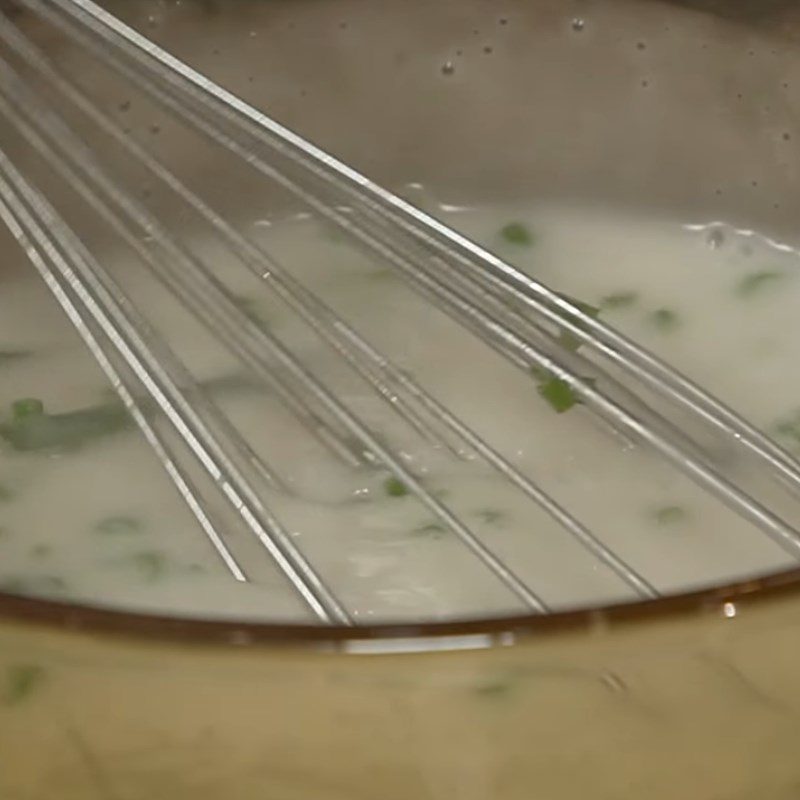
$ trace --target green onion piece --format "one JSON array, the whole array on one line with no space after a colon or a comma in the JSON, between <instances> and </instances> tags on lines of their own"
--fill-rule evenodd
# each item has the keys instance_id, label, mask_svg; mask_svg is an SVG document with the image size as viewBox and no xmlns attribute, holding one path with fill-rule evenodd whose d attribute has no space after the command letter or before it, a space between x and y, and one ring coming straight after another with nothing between
<instances>
[{"instance_id":1,"label":"green onion piece","mask_svg":"<svg viewBox=\"0 0 800 800\"><path fill-rule=\"evenodd\" d=\"M12 405L12 418L16 421L25 419L31 417L40 416L44 414L44 404L40 399L34 398L25 398L15 401Z\"/></svg>"},{"instance_id":2,"label":"green onion piece","mask_svg":"<svg viewBox=\"0 0 800 800\"><path fill-rule=\"evenodd\" d=\"M432 535L433 538L439 538L438 534L446 533L446 529L441 523L432 522L418 527L413 530L413 533L417 534Z\"/></svg>"},{"instance_id":3,"label":"green onion piece","mask_svg":"<svg viewBox=\"0 0 800 800\"><path fill-rule=\"evenodd\" d=\"M786 273L774 270L764 270L746 275L737 285L735 291L738 296L744 298L749 297L759 292L765 287L786 278Z\"/></svg>"},{"instance_id":4,"label":"green onion piece","mask_svg":"<svg viewBox=\"0 0 800 800\"><path fill-rule=\"evenodd\" d=\"M580 402L578 395L569 383L560 378L553 376L546 381L540 384L538 388L539 393L557 413L564 413Z\"/></svg>"},{"instance_id":5,"label":"green onion piece","mask_svg":"<svg viewBox=\"0 0 800 800\"><path fill-rule=\"evenodd\" d=\"M501 520L506 516L503 512L493 509L485 509L477 512L477 516L484 522L491 524Z\"/></svg>"},{"instance_id":6,"label":"green onion piece","mask_svg":"<svg viewBox=\"0 0 800 800\"><path fill-rule=\"evenodd\" d=\"M128 515L121 515L106 518L98 522L94 527L94 531L100 534L116 536L117 535L124 535L137 534L142 532L144 528L143 522L138 518Z\"/></svg>"},{"instance_id":7,"label":"green onion piece","mask_svg":"<svg viewBox=\"0 0 800 800\"><path fill-rule=\"evenodd\" d=\"M619 309L629 307L636 303L639 298L638 292L630 291L621 291L605 296L601 301L601 307L609 309Z\"/></svg>"},{"instance_id":8,"label":"green onion piece","mask_svg":"<svg viewBox=\"0 0 800 800\"><path fill-rule=\"evenodd\" d=\"M5 350L0 350L0 367L28 357L31 355L30 352L25 351Z\"/></svg>"},{"instance_id":9,"label":"green onion piece","mask_svg":"<svg viewBox=\"0 0 800 800\"><path fill-rule=\"evenodd\" d=\"M661 308L651 313L648 318L651 325L660 331L665 332L671 331L678 327L679 321L679 316L675 311L667 308Z\"/></svg>"},{"instance_id":10,"label":"green onion piece","mask_svg":"<svg viewBox=\"0 0 800 800\"><path fill-rule=\"evenodd\" d=\"M2 693L5 705L15 705L28 699L44 679L44 671L41 667L34 665L14 665L6 669L5 691Z\"/></svg>"},{"instance_id":11,"label":"green onion piece","mask_svg":"<svg viewBox=\"0 0 800 800\"><path fill-rule=\"evenodd\" d=\"M530 230L523 223L514 221L504 226L500 231L500 236L507 242L519 246L530 247L534 242L534 237Z\"/></svg>"},{"instance_id":12,"label":"green onion piece","mask_svg":"<svg viewBox=\"0 0 800 800\"><path fill-rule=\"evenodd\" d=\"M17 400L12 406L10 418L0 422L0 438L14 449L21 452L60 452L78 449L95 441L132 428L133 421L122 403L115 398L104 403L70 412L57 414L47 413L41 400L30 398ZM216 396L225 393L260 388L260 384L235 375L204 382L200 387ZM143 409L149 410L150 405L142 400Z\"/></svg>"},{"instance_id":13,"label":"green onion piece","mask_svg":"<svg viewBox=\"0 0 800 800\"><path fill-rule=\"evenodd\" d=\"M653 514L655 521L660 525L670 525L682 522L686 519L687 515L686 509L679 506L674 505L670 506L666 506L656 509Z\"/></svg>"},{"instance_id":14,"label":"green onion piece","mask_svg":"<svg viewBox=\"0 0 800 800\"><path fill-rule=\"evenodd\" d=\"M499 681L490 682L476 687L475 692L478 695L489 698L498 698L507 695L513 687L509 681Z\"/></svg>"},{"instance_id":15,"label":"green onion piece","mask_svg":"<svg viewBox=\"0 0 800 800\"><path fill-rule=\"evenodd\" d=\"M48 414L40 400L24 399L13 404L11 420L0 423L0 437L16 450L23 452L75 450L95 440L129 428L132 421L124 406L118 403L112 403L60 414Z\"/></svg>"},{"instance_id":16,"label":"green onion piece","mask_svg":"<svg viewBox=\"0 0 800 800\"><path fill-rule=\"evenodd\" d=\"M68 428L78 426L79 430L74 432L79 441L75 443L68 442L63 445L63 449L70 449L88 443L96 438L101 438L114 433L130 429L133 425L133 421L113 390L108 390L105 394L108 399L103 403L77 411L56 415L44 415L58 424L63 423L64 430L56 432L57 438L62 434L70 438ZM222 399L226 396L264 390L264 384L256 378L234 373L198 382L199 388L212 397ZM158 408L146 398L139 398L139 405L147 413L158 413ZM58 449L62 447L58 442L54 444L46 442L43 447L38 445L25 449ZM3 438L3 430L0 424L0 438Z\"/></svg>"},{"instance_id":17,"label":"green onion piece","mask_svg":"<svg viewBox=\"0 0 800 800\"><path fill-rule=\"evenodd\" d=\"M144 551L134 554L131 558L131 562L137 570L147 582L155 582L166 574L169 568L169 561L166 555L159 551Z\"/></svg>"},{"instance_id":18,"label":"green onion piece","mask_svg":"<svg viewBox=\"0 0 800 800\"><path fill-rule=\"evenodd\" d=\"M788 440L794 445L800 445L800 411L796 411L794 415L778 422L774 427L774 431L782 438Z\"/></svg>"},{"instance_id":19,"label":"green onion piece","mask_svg":"<svg viewBox=\"0 0 800 800\"><path fill-rule=\"evenodd\" d=\"M557 413L564 413L582 401L575 389L566 381L539 367L534 366L530 369L538 382L537 391ZM596 383L595 379L583 377L583 381L593 387Z\"/></svg>"},{"instance_id":20,"label":"green onion piece","mask_svg":"<svg viewBox=\"0 0 800 800\"><path fill-rule=\"evenodd\" d=\"M384 483L384 488L388 496L393 497L403 497L407 495L409 491L405 484L396 477L393 476L386 479Z\"/></svg>"}]
</instances>

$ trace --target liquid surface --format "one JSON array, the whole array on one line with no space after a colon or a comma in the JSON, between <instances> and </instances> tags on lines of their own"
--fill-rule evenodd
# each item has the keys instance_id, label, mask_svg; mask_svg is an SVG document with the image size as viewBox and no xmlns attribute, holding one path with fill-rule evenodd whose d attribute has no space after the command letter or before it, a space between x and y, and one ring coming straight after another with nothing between
<instances>
[{"instance_id":1,"label":"liquid surface","mask_svg":"<svg viewBox=\"0 0 800 800\"><path fill-rule=\"evenodd\" d=\"M240 520L219 511L220 526L251 581L236 583L39 278L21 262L3 277L0 305L0 585L5 591L167 613L279 620L310 620L308 610ZM359 254L312 218L265 220L247 230L297 278L587 527L661 594L771 572L794 563L776 543L647 450L622 439L598 423L583 404L545 377L515 368L423 300L389 269ZM437 214L553 288L598 309L601 319L657 353L791 449L800 442L800 379L794 366L800 337L798 253L753 232L576 207L443 208ZM274 515L357 621L463 617L520 610L519 601L409 488L378 466L347 467L327 450L265 386L243 368L137 264L119 253L104 264L157 328L284 486L262 489ZM195 237L190 245L236 296L251 317L282 341L396 453L422 484L553 609L637 599L634 592L510 482L453 439L456 455L417 436L291 311L211 243Z\"/></svg>"}]
</instances>

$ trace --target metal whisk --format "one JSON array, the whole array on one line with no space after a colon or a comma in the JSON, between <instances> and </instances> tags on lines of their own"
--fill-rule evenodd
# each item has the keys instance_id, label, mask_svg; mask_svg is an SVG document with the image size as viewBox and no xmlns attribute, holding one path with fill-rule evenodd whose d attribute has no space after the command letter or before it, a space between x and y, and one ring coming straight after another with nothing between
<instances>
[{"instance_id":1,"label":"metal whisk","mask_svg":"<svg viewBox=\"0 0 800 800\"><path fill-rule=\"evenodd\" d=\"M89 0L20 0L18 4L39 17L109 70L266 182L280 187L396 271L413 290L531 378L543 371L567 385L585 408L630 442L645 444L800 560L800 532L718 469L706 442L712 434L790 490L800 487L800 466L789 454L705 391L571 301L325 153L187 66ZM455 455L467 451L484 461L555 520L565 531L640 598L656 598L657 590L570 512L351 326L307 286L178 177L165 162L140 144L55 64L8 18L0 16L0 41L10 58L0 58L0 112L7 127L87 205L259 380L267 384L310 433L346 464L386 470L426 507L529 611L548 612L545 600L410 469L400 454L301 361L279 338L251 318L227 287L119 180L108 171L90 143L90 132L99 132L203 222L204 231L236 255L267 290L273 292L412 430ZM272 558L320 621L352 625L352 617L271 510L263 487L282 488L281 472L259 456L130 300L113 277L5 147L0 134L0 215L97 360L204 532L236 581L248 581L248 565L235 555L215 510L218 504L233 510ZM197 487L198 473L214 488L215 500L211 505ZM566 333L581 346L564 349L558 338ZM66 108L82 122L71 125L61 108ZM151 408L156 408L166 424L155 424ZM35 86L46 85L55 102Z\"/></svg>"}]
</instances>

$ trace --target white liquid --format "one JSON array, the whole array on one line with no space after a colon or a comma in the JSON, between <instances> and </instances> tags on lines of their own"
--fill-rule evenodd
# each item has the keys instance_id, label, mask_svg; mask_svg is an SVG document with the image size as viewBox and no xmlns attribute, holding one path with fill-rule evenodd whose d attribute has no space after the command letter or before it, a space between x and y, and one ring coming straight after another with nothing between
<instances>
[{"instance_id":1,"label":"white liquid","mask_svg":"<svg viewBox=\"0 0 800 800\"><path fill-rule=\"evenodd\" d=\"M788 567L793 561L777 544L642 447L625 447L579 405L560 415L538 395L535 379L503 360L412 292L397 277L340 243L313 220L295 219L254 227L251 233L361 333L595 533L599 539L664 594ZM800 374L796 368L800 333L798 256L761 238L722 229L722 239L678 222L576 208L539 207L442 211L442 217L551 286L593 305L616 293L636 295L627 306L602 308L601 318L659 354L770 434L800 407ZM23 453L4 445L0 451L0 484L8 496L0 502L0 584L10 591L170 613L310 620L309 611L245 529L220 513L251 584L235 583L141 436L133 429L98 439L75 451ZM266 389L240 386L215 397L255 449L290 488L290 493L264 490L269 506L356 620L441 618L518 611L521 604L427 508L412 496L388 496L385 470L369 467L353 470L336 461ZM464 462L422 442L302 322L226 254L197 239L191 246L235 292L250 299L273 332L330 388L401 455L408 467L553 609L636 599L631 589L499 474L475 457ZM22 266L3 279L0 294L0 351L30 351L31 356L0 362L0 409L23 397L40 398L54 415L107 401L105 380L32 269ZM143 271L122 256L107 266L201 380L240 374L243 369ZM497 232L511 220L521 220L536 237L532 247L507 242ZM763 279L748 277L763 271L777 274Z\"/></svg>"}]
</instances>

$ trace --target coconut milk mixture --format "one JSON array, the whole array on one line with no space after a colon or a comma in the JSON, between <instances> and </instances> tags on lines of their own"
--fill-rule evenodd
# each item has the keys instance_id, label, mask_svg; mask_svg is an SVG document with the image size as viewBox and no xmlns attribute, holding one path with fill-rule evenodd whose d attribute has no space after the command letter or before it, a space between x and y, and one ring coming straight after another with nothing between
<instances>
[{"instance_id":1,"label":"coconut milk mixture","mask_svg":"<svg viewBox=\"0 0 800 800\"><path fill-rule=\"evenodd\" d=\"M8 592L170 613L309 620L308 611L245 528L223 516L224 530L251 580L235 582L42 282L21 258L3 274L0 311L0 585ZM664 594L789 566L791 558L767 537L642 448L628 446L596 423L586 408L546 389L543 379L517 370L424 301L388 268L360 255L312 218L263 220L248 232L367 338L549 493ZM552 287L599 309L600 318L658 353L788 447L800 446L800 378L796 369L800 330L798 254L762 236L729 228L576 207L443 208L437 214ZM357 620L440 618L518 610L515 599L405 486L377 467L350 468L333 457L276 397L241 366L132 259L122 254L103 262L153 324L167 335L175 351L286 487L264 490L272 511ZM198 237L190 240L191 247L220 277L250 316L279 338L405 461L410 470L554 609L636 599L632 591L506 480L462 448L463 460L420 440L304 323L229 257Z\"/></svg>"}]
</instances>

